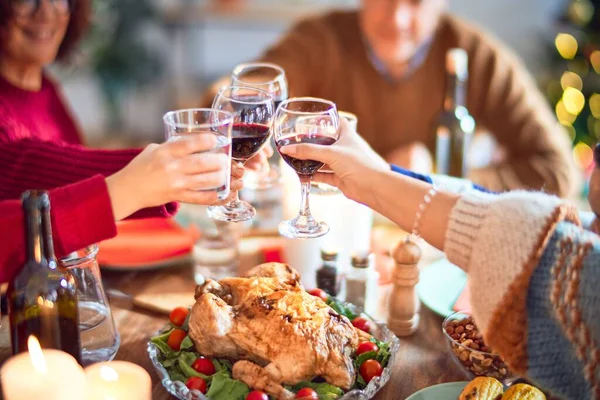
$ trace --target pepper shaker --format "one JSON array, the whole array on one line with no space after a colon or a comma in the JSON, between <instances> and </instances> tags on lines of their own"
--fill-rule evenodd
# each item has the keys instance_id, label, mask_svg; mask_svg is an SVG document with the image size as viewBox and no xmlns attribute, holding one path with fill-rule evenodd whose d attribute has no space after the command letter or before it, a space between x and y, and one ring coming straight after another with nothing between
<instances>
[{"instance_id":1,"label":"pepper shaker","mask_svg":"<svg viewBox=\"0 0 600 400\"><path fill-rule=\"evenodd\" d=\"M415 287L419 279L419 273L418 264L422 255L420 247L408 236L406 239L400 242L393 248L391 252L395 262L395 266L392 276L393 288L390 297L389 307L388 326L397 336L408 336L414 333L418 327L420 317L419 316L420 302L417 296Z\"/></svg>"},{"instance_id":2,"label":"pepper shaker","mask_svg":"<svg viewBox=\"0 0 600 400\"><path fill-rule=\"evenodd\" d=\"M322 248L321 252L322 266L316 271L316 277L317 287L325 291L329 295L335 297L339 295L341 283L341 274L337 265L338 255L338 251L328 250L323 250Z\"/></svg>"}]
</instances>

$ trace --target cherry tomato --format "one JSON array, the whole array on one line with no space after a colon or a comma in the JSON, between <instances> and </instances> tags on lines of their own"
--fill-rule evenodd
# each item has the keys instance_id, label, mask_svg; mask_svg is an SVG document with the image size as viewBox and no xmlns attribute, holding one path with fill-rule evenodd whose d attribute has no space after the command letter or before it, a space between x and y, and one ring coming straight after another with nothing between
<instances>
[{"instance_id":1,"label":"cherry tomato","mask_svg":"<svg viewBox=\"0 0 600 400\"><path fill-rule=\"evenodd\" d=\"M188 309L184 307L178 307L174 309L170 312L169 318L170 322L174 325L178 327L181 327L185 321L189 313Z\"/></svg>"},{"instance_id":2,"label":"cherry tomato","mask_svg":"<svg viewBox=\"0 0 600 400\"><path fill-rule=\"evenodd\" d=\"M269 400L269 399L268 395L261 391L252 391L247 395L246 400Z\"/></svg>"},{"instance_id":3,"label":"cherry tomato","mask_svg":"<svg viewBox=\"0 0 600 400\"><path fill-rule=\"evenodd\" d=\"M371 342L363 342L361 343L360 343L356 351L357 356L358 355L369 352L378 352L379 348L378 347L375 343Z\"/></svg>"},{"instance_id":4,"label":"cherry tomato","mask_svg":"<svg viewBox=\"0 0 600 400\"><path fill-rule=\"evenodd\" d=\"M214 374L216 371L215 367L211 360L208 359L204 357L198 357L200 358L196 359L192 365L192 368L196 371L206 376L210 376Z\"/></svg>"},{"instance_id":5,"label":"cherry tomato","mask_svg":"<svg viewBox=\"0 0 600 400\"><path fill-rule=\"evenodd\" d=\"M207 390L207 383L202 378L196 377L190 377L186 382L186 386L191 390L197 390L204 394L206 394Z\"/></svg>"},{"instance_id":6,"label":"cherry tomato","mask_svg":"<svg viewBox=\"0 0 600 400\"><path fill-rule=\"evenodd\" d=\"M382 374L383 369L380 363L375 360L371 359L363 362L360 368L360 373L362 377L366 383L370 382L373 378Z\"/></svg>"},{"instance_id":7,"label":"cherry tomato","mask_svg":"<svg viewBox=\"0 0 600 400\"><path fill-rule=\"evenodd\" d=\"M352 320L352 325L357 328L367 333L370 333L371 326L370 322L366 319L361 317L356 318Z\"/></svg>"},{"instance_id":8,"label":"cherry tomato","mask_svg":"<svg viewBox=\"0 0 600 400\"><path fill-rule=\"evenodd\" d=\"M183 341L187 334L186 332L180 329L173 329L170 334L168 338L167 343L173 350L178 351L180 350L181 342Z\"/></svg>"},{"instance_id":9,"label":"cherry tomato","mask_svg":"<svg viewBox=\"0 0 600 400\"><path fill-rule=\"evenodd\" d=\"M318 297L320 297L323 301L327 301L329 297L325 291L321 289L312 289L307 292L313 296Z\"/></svg>"},{"instance_id":10,"label":"cherry tomato","mask_svg":"<svg viewBox=\"0 0 600 400\"><path fill-rule=\"evenodd\" d=\"M317 400L319 399L318 395L312 388L306 387L297 392L295 397L296 399L311 400Z\"/></svg>"}]
</instances>

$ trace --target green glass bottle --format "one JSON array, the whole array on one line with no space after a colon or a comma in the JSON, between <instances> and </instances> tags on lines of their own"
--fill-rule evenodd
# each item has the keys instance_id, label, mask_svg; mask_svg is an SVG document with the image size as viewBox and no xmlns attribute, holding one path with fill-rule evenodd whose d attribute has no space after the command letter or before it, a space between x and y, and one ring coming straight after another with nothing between
<instances>
[{"instance_id":1,"label":"green glass bottle","mask_svg":"<svg viewBox=\"0 0 600 400\"><path fill-rule=\"evenodd\" d=\"M34 335L39 341L42 348L50 348L62 350L70 354L81 364L81 352L79 328L78 301L75 281L70 272L59 265L54 254L50 213L50 200L46 191L29 191L24 193L22 200L24 214L26 254L26 261L20 272L10 284L7 295L8 301L12 348L13 354L28 351L27 342L30 335Z\"/></svg>"},{"instance_id":2,"label":"green glass bottle","mask_svg":"<svg viewBox=\"0 0 600 400\"><path fill-rule=\"evenodd\" d=\"M465 50L456 48L448 51L446 59L447 81L446 93L443 108L437 117L433 128L436 139L435 172L439 174L462 178L467 176L467 153L475 128L475 123L466 106L466 97L468 77L468 56Z\"/></svg>"}]
</instances>

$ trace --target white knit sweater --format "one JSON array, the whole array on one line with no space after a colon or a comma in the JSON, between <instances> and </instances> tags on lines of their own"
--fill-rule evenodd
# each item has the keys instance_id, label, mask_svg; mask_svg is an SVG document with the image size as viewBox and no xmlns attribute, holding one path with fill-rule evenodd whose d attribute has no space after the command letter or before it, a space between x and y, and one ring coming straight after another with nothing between
<instances>
[{"instance_id":1,"label":"white knit sweater","mask_svg":"<svg viewBox=\"0 0 600 400\"><path fill-rule=\"evenodd\" d=\"M468 272L471 296L475 300L472 305L473 311L478 316L477 323L485 333L491 316L490 310L494 310L508 291L508 287L522 270L547 224L546 223L556 208L565 202L557 197L535 192L515 191L500 195L493 195L475 191L471 191L461 197L451 214L446 236L445 251L449 260Z\"/></svg>"}]
</instances>

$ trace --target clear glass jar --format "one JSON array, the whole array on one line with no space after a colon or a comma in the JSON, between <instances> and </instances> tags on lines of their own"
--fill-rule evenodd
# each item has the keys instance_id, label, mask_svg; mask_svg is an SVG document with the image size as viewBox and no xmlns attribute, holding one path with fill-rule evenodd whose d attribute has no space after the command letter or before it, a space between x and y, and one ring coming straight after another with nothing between
<instances>
[{"instance_id":1,"label":"clear glass jar","mask_svg":"<svg viewBox=\"0 0 600 400\"><path fill-rule=\"evenodd\" d=\"M374 267L374 254L368 253L360 253L352 255L352 267L346 276L346 301L347 301L363 309L368 314L372 315L378 309L378 286L379 274Z\"/></svg>"},{"instance_id":2,"label":"clear glass jar","mask_svg":"<svg viewBox=\"0 0 600 400\"><path fill-rule=\"evenodd\" d=\"M60 260L61 264L70 270L76 281L79 307L79 323L82 352L82 364L85 366L93 363L112 360L118 351L120 344L120 337L115 325L106 295L103 288L99 266L97 260L98 245L92 245L72 253Z\"/></svg>"},{"instance_id":3,"label":"clear glass jar","mask_svg":"<svg viewBox=\"0 0 600 400\"><path fill-rule=\"evenodd\" d=\"M238 261L239 257L238 242L238 233L234 225L219 221L215 221L216 225L214 229L204 229L200 238L195 244L193 253L194 265L194 277L197 284L202 284L207 279L219 280L227 277L236 276L238 271Z\"/></svg>"}]
</instances>

